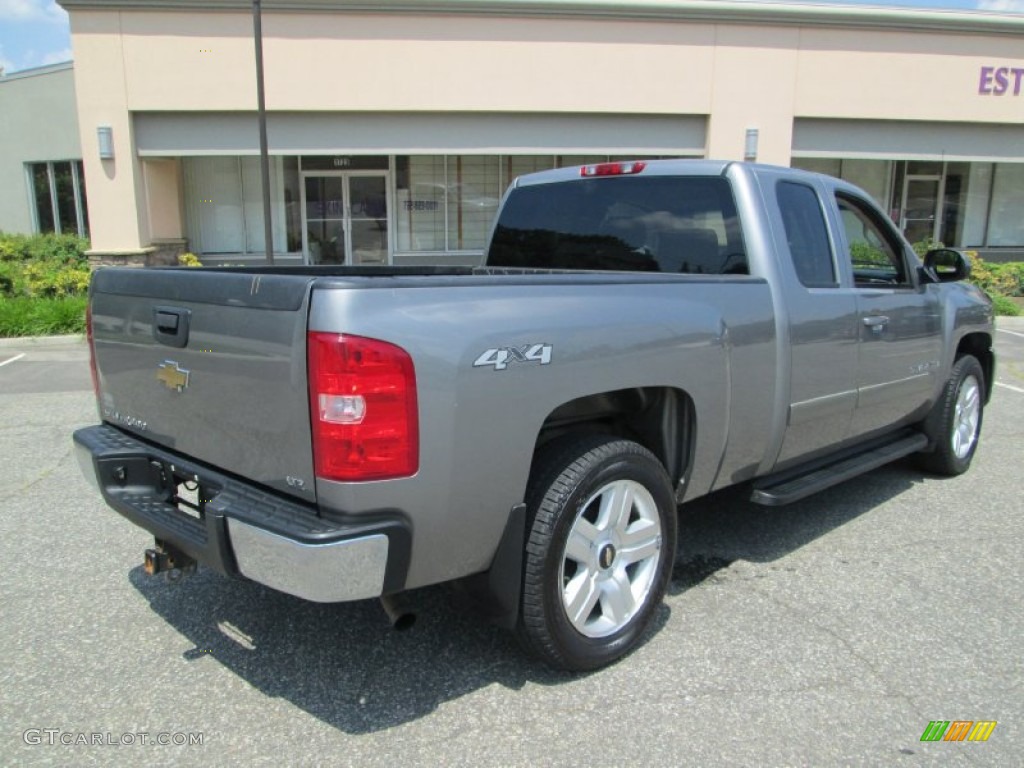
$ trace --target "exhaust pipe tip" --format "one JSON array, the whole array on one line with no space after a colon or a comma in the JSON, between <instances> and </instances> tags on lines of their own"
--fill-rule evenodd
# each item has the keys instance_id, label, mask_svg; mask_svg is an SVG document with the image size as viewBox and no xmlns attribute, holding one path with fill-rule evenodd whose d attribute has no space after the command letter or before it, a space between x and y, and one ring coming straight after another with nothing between
<instances>
[{"instance_id":1,"label":"exhaust pipe tip","mask_svg":"<svg viewBox=\"0 0 1024 768\"><path fill-rule=\"evenodd\" d=\"M406 601L399 595L385 595L380 597L380 603L388 618L393 630L400 632L410 629L416 623L416 615L408 606Z\"/></svg>"}]
</instances>

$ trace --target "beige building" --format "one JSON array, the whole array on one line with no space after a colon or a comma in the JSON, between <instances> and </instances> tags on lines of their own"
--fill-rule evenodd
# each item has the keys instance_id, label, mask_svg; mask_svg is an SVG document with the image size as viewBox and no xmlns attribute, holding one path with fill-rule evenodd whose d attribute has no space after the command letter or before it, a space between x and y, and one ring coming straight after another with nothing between
<instances>
[{"instance_id":1,"label":"beige building","mask_svg":"<svg viewBox=\"0 0 1024 768\"><path fill-rule=\"evenodd\" d=\"M76 115L74 75L71 62L35 68L0 76L0 232L52 232L87 235L89 225L84 176Z\"/></svg>"},{"instance_id":2,"label":"beige building","mask_svg":"<svg viewBox=\"0 0 1024 768\"><path fill-rule=\"evenodd\" d=\"M404 0L399 4L336 0L265 0L263 22L274 254L280 263L477 263L503 189L519 173L612 157L704 157L796 165L849 178L873 194L914 241L928 237L994 254L1024 254L1024 16L692 0ZM244 262L264 254L252 13L248 1L62 0L71 18L78 110L94 250L104 255L188 248L209 261Z\"/></svg>"}]
</instances>

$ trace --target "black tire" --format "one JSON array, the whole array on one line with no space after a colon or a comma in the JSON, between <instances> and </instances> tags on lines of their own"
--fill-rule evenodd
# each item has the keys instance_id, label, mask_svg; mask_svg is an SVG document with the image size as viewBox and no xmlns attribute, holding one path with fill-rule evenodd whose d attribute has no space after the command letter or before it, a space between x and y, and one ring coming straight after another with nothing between
<instances>
[{"instance_id":1,"label":"black tire","mask_svg":"<svg viewBox=\"0 0 1024 768\"><path fill-rule=\"evenodd\" d=\"M663 466L648 450L633 442L602 435L584 435L557 441L537 456L527 498L529 513L521 609L517 635L525 647L555 668L574 671L592 670L611 663L636 647L662 599L671 576L676 543L677 515L670 480ZM575 621L569 616L569 604L577 608Z\"/></svg>"},{"instance_id":2,"label":"black tire","mask_svg":"<svg viewBox=\"0 0 1024 768\"><path fill-rule=\"evenodd\" d=\"M983 369L975 356L965 355L956 361L942 393L924 423L924 430L934 444L934 452L919 455L919 463L924 469L939 474L953 476L966 472L970 465L978 444L982 423L985 394L985 381ZM973 419L968 412L973 413Z\"/></svg>"}]
</instances>

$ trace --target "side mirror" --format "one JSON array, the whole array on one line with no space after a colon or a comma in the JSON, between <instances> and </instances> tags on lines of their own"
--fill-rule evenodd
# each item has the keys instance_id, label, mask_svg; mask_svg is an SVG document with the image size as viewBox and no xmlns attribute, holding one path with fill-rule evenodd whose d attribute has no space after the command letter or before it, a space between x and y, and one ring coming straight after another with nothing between
<instances>
[{"instance_id":1,"label":"side mirror","mask_svg":"<svg viewBox=\"0 0 1024 768\"><path fill-rule=\"evenodd\" d=\"M971 268L969 260L961 252L947 248L940 248L928 252L924 257L924 268L939 282L954 282L966 279L970 276Z\"/></svg>"}]
</instances>

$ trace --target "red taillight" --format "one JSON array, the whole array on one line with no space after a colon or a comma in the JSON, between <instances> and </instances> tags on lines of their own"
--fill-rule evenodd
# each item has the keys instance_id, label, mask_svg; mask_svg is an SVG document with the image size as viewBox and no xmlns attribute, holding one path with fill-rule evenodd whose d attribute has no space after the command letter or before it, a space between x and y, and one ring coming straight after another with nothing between
<instances>
[{"instance_id":1,"label":"red taillight","mask_svg":"<svg viewBox=\"0 0 1024 768\"><path fill-rule=\"evenodd\" d=\"M98 403L99 395L99 384L95 350L93 324L92 319L91 306L87 304L85 317L86 327L86 337L89 348L90 369L94 393Z\"/></svg>"},{"instance_id":2,"label":"red taillight","mask_svg":"<svg viewBox=\"0 0 1024 768\"><path fill-rule=\"evenodd\" d=\"M386 342L350 335L310 332L308 336L308 365L315 473L320 478L342 481L380 480L411 476L417 472L419 455L418 412L415 372L411 357L402 348Z\"/></svg>"},{"instance_id":3,"label":"red taillight","mask_svg":"<svg viewBox=\"0 0 1024 768\"><path fill-rule=\"evenodd\" d=\"M583 166L580 170L581 177L593 177L627 175L637 174L643 171L646 166L646 162L639 161L635 162L617 162Z\"/></svg>"}]
</instances>

